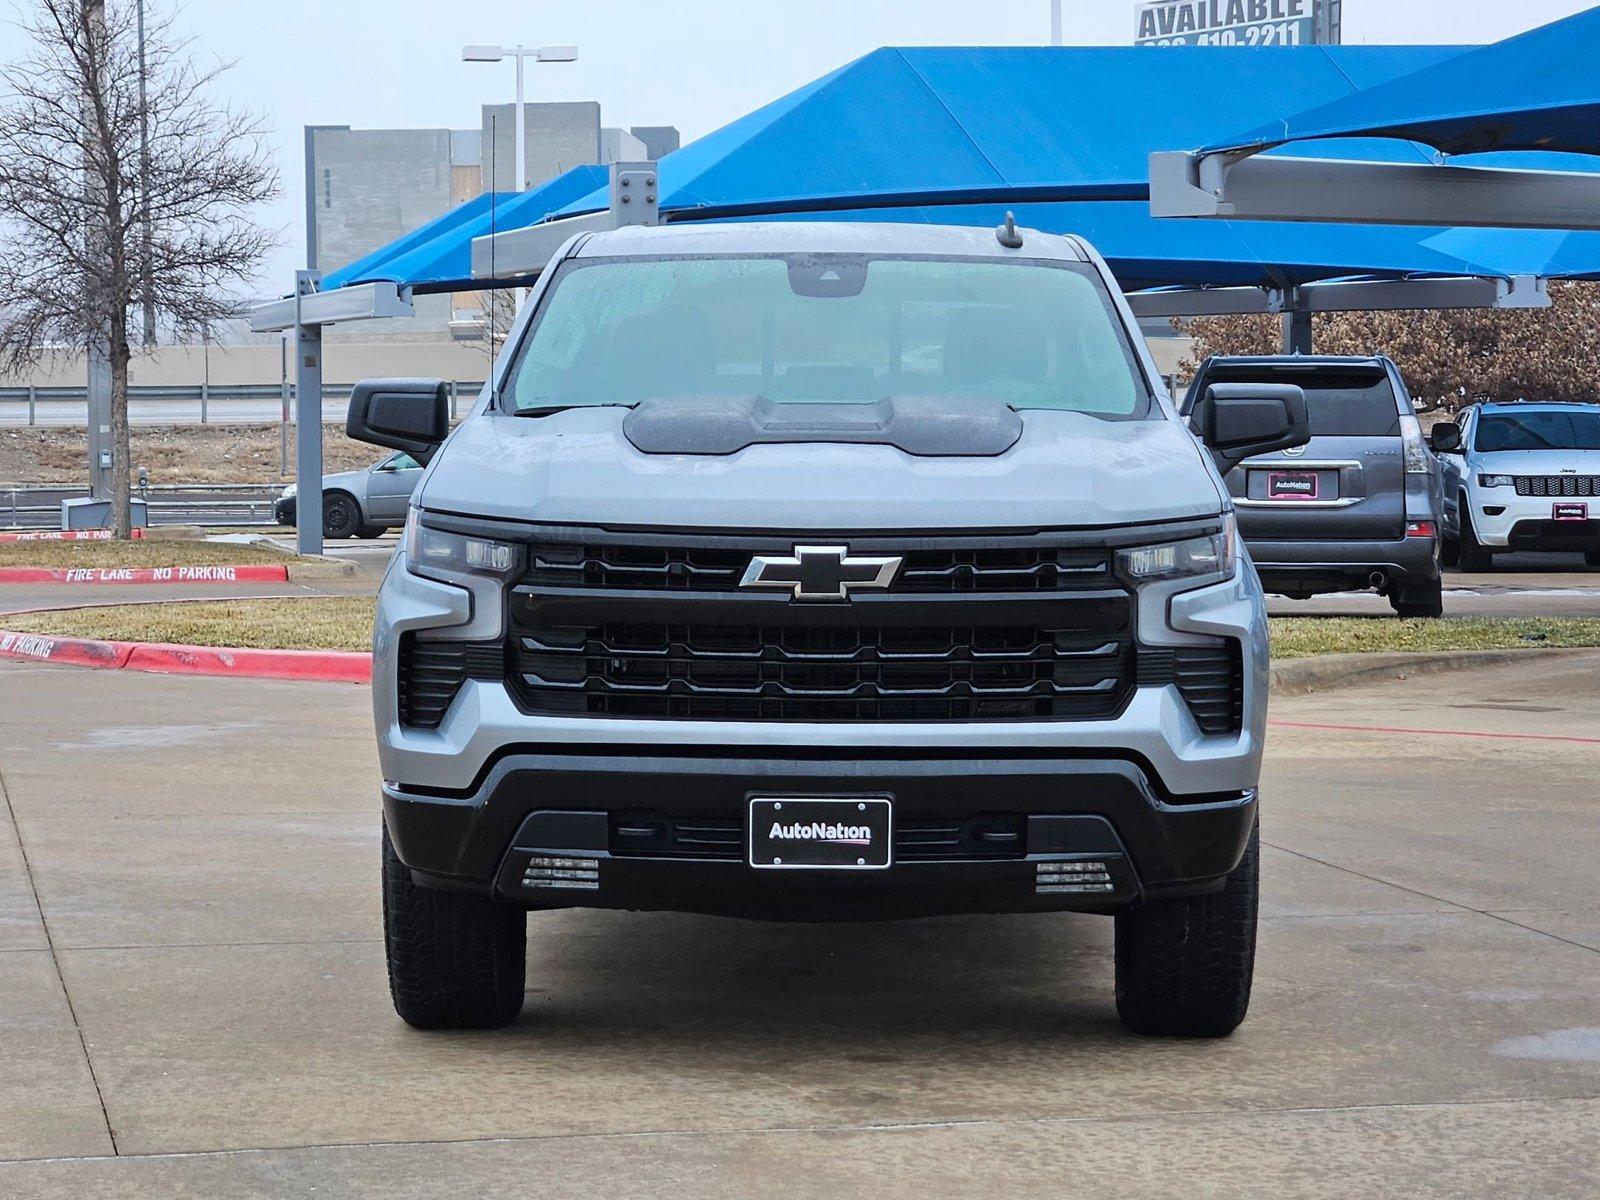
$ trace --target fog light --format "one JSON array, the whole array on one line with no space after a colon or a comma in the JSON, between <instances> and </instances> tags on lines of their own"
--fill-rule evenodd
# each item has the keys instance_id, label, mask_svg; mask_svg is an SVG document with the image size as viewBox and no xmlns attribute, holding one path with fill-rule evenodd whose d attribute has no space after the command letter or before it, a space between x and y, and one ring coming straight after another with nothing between
<instances>
[{"instance_id":1,"label":"fog light","mask_svg":"<svg viewBox=\"0 0 1600 1200\"><path fill-rule=\"evenodd\" d=\"M1036 894L1101 894L1115 891L1115 886L1111 879L1108 862L1100 860L1061 862L1040 862L1036 864Z\"/></svg>"},{"instance_id":2,"label":"fog light","mask_svg":"<svg viewBox=\"0 0 1600 1200\"><path fill-rule=\"evenodd\" d=\"M523 887L574 890L599 890L599 863L598 859L568 857L532 856L527 861L522 879Z\"/></svg>"}]
</instances>

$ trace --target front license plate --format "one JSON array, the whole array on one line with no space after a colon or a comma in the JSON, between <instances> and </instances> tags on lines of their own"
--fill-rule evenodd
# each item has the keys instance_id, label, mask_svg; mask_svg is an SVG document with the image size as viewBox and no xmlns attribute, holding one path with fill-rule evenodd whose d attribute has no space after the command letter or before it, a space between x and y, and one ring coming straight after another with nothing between
<instances>
[{"instance_id":1,"label":"front license plate","mask_svg":"<svg viewBox=\"0 0 1600 1200\"><path fill-rule=\"evenodd\" d=\"M752 797L749 802L748 829L749 864L759 869L840 870L881 870L891 865L892 803L886 798Z\"/></svg>"},{"instance_id":2,"label":"front license plate","mask_svg":"<svg viewBox=\"0 0 1600 1200\"><path fill-rule=\"evenodd\" d=\"M1269 472L1267 478L1267 498L1272 500L1305 501L1319 499L1319 476L1314 472Z\"/></svg>"},{"instance_id":3,"label":"front license plate","mask_svg":"<svg viewBox=\"0 0 1600 1200\"><path fill-rule=\"evenodd\" d=\"M1569 503L1557 503L1553 505L1553 519L1557 521L1587 521L1589 508L1586 503Z\"/></svg>"}]
</instances>

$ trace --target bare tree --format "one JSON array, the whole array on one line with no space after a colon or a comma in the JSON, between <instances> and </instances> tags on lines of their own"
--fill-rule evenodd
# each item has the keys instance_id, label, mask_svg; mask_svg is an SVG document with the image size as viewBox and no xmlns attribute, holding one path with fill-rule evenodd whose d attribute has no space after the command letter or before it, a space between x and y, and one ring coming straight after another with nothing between
<instances>
[{"instance_id":1,"label":"bare tree","mask_svg":"<svg viewBox=\"0 0 1600 1200\"><path fill-rule=\"evenodd\" d=\"M1481 400L1533 399L1600 401L1600 286L1589 283L1551 283L1549 310L1444 310L1316 314L1312 322L1317 353L1340 355L1387 354L1396 361L1413 395L1431 406L1452 409ZM1281 320L1253 315L1174 321L1175 326L1198 340L1185 366L1195 367L1210 354L1275 354L1281 349Z\"/></svg>"},{"instance_id":2,"label":"bare tree","mask_svg":"<svg viewBox=\"0 0 1600 1200\"><path fill-rule=\"evenodd\" d=\"M125 538L130 533L128 399L130 340L144 329L139 311L147 305L178 338L209 335L217 322L237 313L239 289L277 239L251 222L250 211L278 194L278 179L256 118L210 98L209 91L228 64L199 65L163 13L145 17L143 73L138 28L142 7L134 0L32 0L23 27L34 45L28 60L0 69L6 95L0 99L0 371L17 374L53 353L99 348L110 360L112 411L111 494L114 532Z\"/></svg>"}]
</instances>

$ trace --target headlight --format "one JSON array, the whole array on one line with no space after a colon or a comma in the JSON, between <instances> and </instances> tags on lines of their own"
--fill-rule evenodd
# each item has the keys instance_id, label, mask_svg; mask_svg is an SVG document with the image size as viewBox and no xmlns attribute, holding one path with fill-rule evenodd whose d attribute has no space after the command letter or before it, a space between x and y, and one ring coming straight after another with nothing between
<instances>
[{"instance_id":1,"label":"headlight","mask_svg":"<svg viewBox=\"0 0 1600 1200\"><path fill-rule=\"evenodd\" d=\"M408 513L403 539L408 569L419 575L449 581L468 576L508 579L520 573L523 563L523 548L516 544L467 536L422 526L419 519L419 510L412 506Z\"/></svg>"},{"instance_id":2,"label":"headlight","mask_svg":"<svg viewBox=\"0 0 1600 1200\"><path fill-rule=\"evenodd\" d=\"M284 488L280 495L280 499L289 499L294 498L297 494L297 485L292 483Z\"/></svg>"},{"instance_id":3,"label":"headlight","mask_svg":"<svg viewBox=\"0 0 1600 1200\"><path fill-rule=\"evenodd\" d=\"M1514 477L1506 474L1480 474L1477 479L1480 487L1505 487L1514 486Z\"/></svg>"},{"instance_id":4,"label":"headlight","mask_svg":"<svg viewBox=\"0 0 1600 1200\"><path fill-rule=\"evenodd\" d=\"M1230 512L1225 516L1223 529L1218 533L1176 542L1124 549L1117 552L1117 572L1127 583L1136 584L1172 580L1191 580L1197 584L1231 578L1237 562L1237 532L1235 515Z\"/></svg>"}]
</instances>

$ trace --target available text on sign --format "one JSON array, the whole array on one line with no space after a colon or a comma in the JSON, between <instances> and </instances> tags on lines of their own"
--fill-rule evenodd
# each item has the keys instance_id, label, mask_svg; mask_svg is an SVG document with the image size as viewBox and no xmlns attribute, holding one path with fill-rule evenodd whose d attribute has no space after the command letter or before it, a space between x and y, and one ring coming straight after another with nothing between
<instances>
[{"instance_id":1,"label":"available text on sign","mask_svg":"<svg viewBox=\"0 0 1600 1200\"><path fill-rule=\"evenodd\" d=\"M1312 44L1315 40L1314 0L1163 0L1138 7L1135 44L1159 46L1180 45L1233 45L1256 46Z\"/></svg>"}]
</instances>

